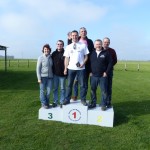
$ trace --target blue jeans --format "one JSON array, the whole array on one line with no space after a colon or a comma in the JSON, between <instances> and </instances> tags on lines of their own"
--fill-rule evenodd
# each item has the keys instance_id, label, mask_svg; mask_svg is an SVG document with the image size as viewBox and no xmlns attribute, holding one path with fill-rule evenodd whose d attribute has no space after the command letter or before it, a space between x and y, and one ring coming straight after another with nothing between
<instances>
[{"instance_id":1,"label":"blue jeans","mask_svg":"<svg viewBox=\"0 0 150 150\"><path fill-rule=\"evenodd\" d=\"M74 96L78 97L78 77L76 75L73 86Z\"/></svg>"},{"instance_id":2,"label":"blue jeans","mask_svg":"<svg viewBox=\"0 0 150 150\"><path fill-rule=\"evenodd\" d=\"M73 86L74 96L76 96L77 98L78 94L78 77L76 76ZM88 84L89 74L85 69L85 95L87 95L88 89Z\"/></svg>"},{"instance_id":3,"label":"blue jeans","mask_svg":"<svg viewBox=\"0 0 150 150\"><path fill-rule=\"evenodd\" d=\"M42 77L41 79L40 88L40 98L41 104L45 105L49 105L50 93L52 89L52 85L53 79L51 78L46 77Z\"/></svg>"},{"instance_id":4,"label":"blue jeans","mask_svg":"<svg viewBox=\"0 0 150 150\"><path fill-rule=\"evenodd\" d=\"M79 76L78 81L80 85L80 99L82 100L86 100L85 87L85 69L81 70L72 70L68 69L68 83L66 91L66 100L69 101L70 101L72 92L73 83L76 76L77 74L78 78Z\"/></svg>"},{"instance_id":5,"label":"blue jeans","mask_svg":"<svg viewBox=\"0 0 150 150\"><path fill-rule=\"evenodd\" d=\"M58 93L59 83L60 85L60 104L63 104L63 102L65 99L65 89L66 81L66 77L62 77L60 76L54 75L54 89L53 93L54 103L56 103L57 105L58 101Z\"/></svg>"},{"instance_id":6,"label":"blue jeans","mask_svg":"<svg viewBox=\"0 0 150 150\"><path fill-rule=\"evenodd\" d=\"M113 73L113 69L108 75L108 90L107 88L108 92L108 100L107 98L108 103L111 103L112 95L112 85Z\"/></svg>"},{"instance_id":7,"label":"blue jeans","mask_svg":"<svg viewBox=\"0 0 150 150\"><path fill-rule=\"evenodd\" d=\"M93 104L96 104L97 98L96 93L97 87L99 84L101 91L101 99L100 97L101 101L101 105L104 106L106 106L107 98L107 87L108 81L107 77L99 77L91 76L90 80L91 88L91 99Z\"/></svg>"}]
</instances>

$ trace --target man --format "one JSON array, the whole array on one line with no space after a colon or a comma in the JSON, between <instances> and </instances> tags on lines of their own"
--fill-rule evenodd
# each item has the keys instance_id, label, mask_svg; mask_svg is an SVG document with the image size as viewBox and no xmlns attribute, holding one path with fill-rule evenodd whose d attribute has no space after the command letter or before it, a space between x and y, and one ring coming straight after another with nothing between
<instances>
[{"instance_id":1,"label":"man","mask_svg":"<svg viewBox=\"0 0 150 150\"><path fill-rule=\"evenodd\" d=\"M101 97L101 109L102 111L106 110L107 92L107 81L108 83L107 77L110 71L111 71L112 65L112 59L108 51L103 49L102 46L102 41L99 39L97 39L94 44L95 50L91 53L90 57L91 67L91 71L90 75L91 79L90 81L91 87L91 100L92 100L89 106L89 109L96 107L97 96L96 95L97 86L99 85L100 87L102 96Z\"/></svg>"},{"instance_id":2,"label":"man","mask_svg":"<svg viewBox=\"0 0 150 150\"><path fill-rule=\"evenodd\" d=\"M110 51L109 52L112 58L113 62L113 66L117 63L117 56L115 50L109 47L110 43L110 39L107 37L106 36L103 40L103 46L104 50ZM112 67L112 68L109 74L108 75L108 95L107 104L107 108L111 108L112 93L112 86L113 72L114 67Z\"/></svg>"},{"instance_id":3,"label":"man","mask_svg":"<svg viewBox=\"0 0 150 150\"><path fill-rule=\"evenodd\" d=\"M79 31L80 36L79 37L79 42L83 43L84 44L88 47L89 52L88 57L89 58L90 55L94 48L93 41L87 37L87 31L85 27L81 27ZM86 63L85 66L85 86L86 94L87 96L88 86L88 82L89 76L90 70L89 72L90 64L90 60L88 59ZM74 96L72 98L73 100L77 100L78 92L78 78L77 76L74 82Z\"/></svg>"},{"instance_id":4,"label":"man","mask_svg":"<svg viewBox=\"0 0 150 150\"><path fill-rule=\"evenodd\" d=\"M64 73L66 76L67 72L67 68L68 70L68 83L66 91L66 98L63 104L66 105L70 103L71 96L72 92L73 83L76 76L79 76L78 81L80 85L80 93L81 103L86 106L87 105L86 101L85 84L84 78L85 74L85 65L87 61L88 57L89 50L88 49L86 45L79 42L78 41L78 33L75 29L71 34L72 38L72 43L67 46L65 50L64 57L65 55L65 66Z\"/></svg>"},{"instance_id":5,"label":"man","mask_svg":"<svg viewBox=\"0 0 150 150\"><path fill-rule=\"evenodd\" d=\"M52 106L55 107L57 106L58 102L58 94L59 82L60 84L60 106L62 109L62 105L65 98L65 88L66 76L64 74L64 55L63 57L64 51L64 42L62 40L58 40L57 43L57 47L56 52L55 50L52 54L53 64L54 82L54 90L53 95L54 101Z\"/></svg>"}]
</instances>

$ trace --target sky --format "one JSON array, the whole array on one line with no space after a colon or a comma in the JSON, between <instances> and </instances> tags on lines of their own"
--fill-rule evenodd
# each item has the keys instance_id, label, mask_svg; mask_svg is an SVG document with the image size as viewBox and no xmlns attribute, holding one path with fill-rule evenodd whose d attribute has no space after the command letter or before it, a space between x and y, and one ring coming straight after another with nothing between
<instances>
[{"instance_id":1,"label":"sky","mask_svg":"<svg viewBox=\"0 0 150 150\"><path fill-rule=\"evenodd\" d=\"M94 41L97 39L101 39L101 40L105 37L109 37L111 42L110 47L114 48L117 54L118 60L150 60L150 0L82 0L0 0L0 45L8 46L7 54L12 55L16 58L31 59L37 59L42 53L42 48L44 44L50 44L52 51L55 51L56 45L57 40L63 40L65 44L64 49L67 44L67 33L70 31L75 30L79 31L80 27L85 27L87 30L87 36ZM4 51L0 51L0 55L4 55Z\"/></svg>"}]
</instances>

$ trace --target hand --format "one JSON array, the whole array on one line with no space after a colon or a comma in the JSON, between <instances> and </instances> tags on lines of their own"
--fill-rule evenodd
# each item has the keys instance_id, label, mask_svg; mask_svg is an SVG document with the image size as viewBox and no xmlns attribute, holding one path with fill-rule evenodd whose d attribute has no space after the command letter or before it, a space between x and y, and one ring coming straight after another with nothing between
<instances>
[{"instance_id":1,"label":"hand","mask_svg":"<svg viewBox=\"0 0 150 150\"><path fill-rule=\"evenodd\" d=\"M64 75L67 75L67 69L64 70Z\"/></svg>"},{"instance_id":2,"label":"hand","mask_svg":"<svg viewBox=\"0 0 150 150\"><path fill-rule=\"evenodd\" d=\"M92 73L90 73L89 76L92 76Z\"/></svg>"},{"instance_id":3,"label":"hand","mask_svg":"<svg viewBox=\"0 0 150 150\"><path fill-rule=\"evenodd\" d=\"M107 75L105 71L103 74L103 77L107 77Z\"/></svg>"},{"instance_id":4,"label":"hand","mask_svg":"<svg viewBox=\"0 0 150 150\"><path fill-rule=\"evenodd\" d=\"M38 80L38 83L41 83L41 80Z\"/></svg>"}]
</instances>

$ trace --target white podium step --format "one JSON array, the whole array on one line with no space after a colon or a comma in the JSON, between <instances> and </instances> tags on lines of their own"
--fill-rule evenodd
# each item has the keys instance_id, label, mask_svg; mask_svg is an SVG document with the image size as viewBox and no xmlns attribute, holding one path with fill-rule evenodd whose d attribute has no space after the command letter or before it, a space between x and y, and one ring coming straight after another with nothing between
<instances>
[{"instance_id":1,"label":"white podium step","mask_svg":"<svg viewBox=\"0 0 150 150\"><path fill-rule=\"evenodd\" d=\"M74 101L71 100L69 105L63 105L63 108L61 108L58 106L54 108L51 108L47 109L41 108L39 110L39 119L46 120L50 120L59 121L67 123L81 124L85 124L102 126L109 127L113 127L114 116L114 112L113 107L106 110L107 111L102 111L100 107L97 104L97 107L93 109L88 110L88 107L82 105L80 100Z\"/></svg>"}]
</instances>

